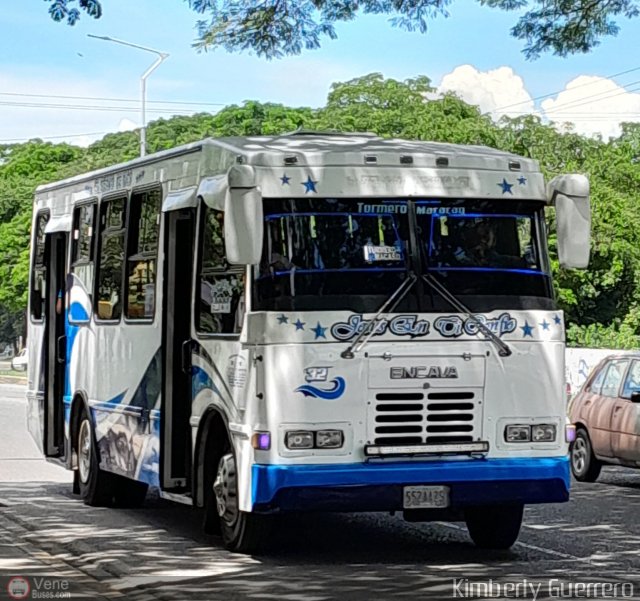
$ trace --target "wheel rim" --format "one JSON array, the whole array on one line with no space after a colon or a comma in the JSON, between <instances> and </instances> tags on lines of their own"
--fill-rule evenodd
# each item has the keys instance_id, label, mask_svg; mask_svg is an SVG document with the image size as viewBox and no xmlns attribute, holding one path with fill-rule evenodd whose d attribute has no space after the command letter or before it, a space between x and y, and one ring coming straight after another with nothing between
<instances>
[{"instance_id":1,"label":"wheel rim","mask_svg":"<svg viewBox=\"0 0 640 601\"><path fill-rule=\"evenodd\" d=\"M580 475L584 472L587 463L588 451L587 444L583 437L580 436L575 440L572 451L572 461L574 472Z\"/></svg>"},{"instance_id":2,"label":"wheel rim","mask_svg":"<svg viewBox=\"0 0 640 601\"><path fill-rule=\"evenodd\" d=\"M233 455L229 453L223 456L220 460L216 477L213 487L218 515L227 525L232 525L236 522L238 515L237 490L237 477L236 464Z\"/></svg>"},{"instance_id":3,"label":"wheel rim","mask_svg":"<svg viewBox=\"0 0 640 601\"><path fill-rule=\"evenodd\" d=\"M82 483L87 483L89 478L91 462L91 430L89 421L85 419L81 423L78 438L78 464L79 476Z\"/></svg>"}]
</instances>

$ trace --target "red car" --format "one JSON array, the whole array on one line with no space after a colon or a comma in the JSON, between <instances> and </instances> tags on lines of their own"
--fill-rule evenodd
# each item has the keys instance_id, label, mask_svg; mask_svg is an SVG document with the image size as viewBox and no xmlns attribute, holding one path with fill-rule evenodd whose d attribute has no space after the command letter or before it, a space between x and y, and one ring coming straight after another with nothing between
<instances>
[{"instance_id":1,"label":"red car","mask_svg":"<svg viewBox=\"0 0 640 601\"><path fill-rule=\"evenodd\" d=\"M593 482L598 478L603 463L636 468L640 467L640 354L635 353L626 355L610 356L601 361L591 374L578 394L572 400L569 411L569 419L576 427L576 437L570 448L571 466L575 478L580 481Z\"/></svg>"}]
</instances>

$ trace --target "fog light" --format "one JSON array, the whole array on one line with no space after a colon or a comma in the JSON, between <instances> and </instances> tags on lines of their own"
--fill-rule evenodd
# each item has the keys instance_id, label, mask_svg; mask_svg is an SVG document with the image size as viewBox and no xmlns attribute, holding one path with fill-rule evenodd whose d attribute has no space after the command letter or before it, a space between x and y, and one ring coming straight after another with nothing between
<instances>
[{"instance_id":1,"label":"fog light","mask_svg":"<svg viewBox=\"0 0 640 601\"><path fill-rule=\"evenodd\" d=\"M505 429L505 440L508 442L529 442L531 439L531 433L530 426L526 425L507 425Z\"/></svg>"},{"instance_id":2,"label":"fog light","mask_svg":"<svg viewBox=\"0 0 640 601\"><path fill-rule=\"evenodd\" d=\"M316 448L339 448L343 446L343 432L340 430L321 430L316 432Z\"/></svg>"},{"instance_id":3,"label":"fog light","mask_svg":"<svg viewBox=\"0 0 640 601\"><path fill-rule=\"evenodd\" d=\"M569 424L565 426L565 441L569 443L571 443L575 441L576 437L576 429L575 425L571 424Z\"/></svg>"},{"instance_id":4,"label":"fog light","mask_svg":"<svg viewBox=\"0 0 640 601\"><path fill-rule=\"evenodd\" d=\"M269 450L271 445L270 432L263 432L257 431L253 433L251 441L252 443L252 447L257 450Z\"/></svg>"},{"instance_id":5,"label":"fog light","mask_svg":"<svg viewBox=\"0 0 640 601\"><path fill-rule=\"evenodd\" d=\"M314 437L312 432L306 431L290 431L286 432L285 441L286 447L293 450L298 449L309 449L314 447Z\"/></svg>"},{"instance_id":6,"label":"fog light","mask_svg":"<svg viewBox=\"0 0 640 601\"><path fill-rule=\"evenodd\" d=\"M556 426L552 424L538 424L532 426L531 431L531 438L532 442L552 442L556 440Z\"/></svg>"}]
</instances>

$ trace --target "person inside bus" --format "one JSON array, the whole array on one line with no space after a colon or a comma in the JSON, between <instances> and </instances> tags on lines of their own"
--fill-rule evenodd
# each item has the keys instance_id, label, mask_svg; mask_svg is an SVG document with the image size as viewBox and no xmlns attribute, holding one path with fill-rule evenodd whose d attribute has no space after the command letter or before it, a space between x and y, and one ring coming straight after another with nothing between
<instances>
[{"instance_id":1,"label":"person inside bus","mask_svg":"<svg viewBox=\"0 0 640 601\"><path fill-rule=\"evenodd\" d=\"M475 226L464 231L460 245L455 249L453 254L458 265L462 265L474 267L523 267L523 262L520 257L499 253L496 248L497 237L495 225L486 219L475 224Z\"/></svg>"}]
</instances>

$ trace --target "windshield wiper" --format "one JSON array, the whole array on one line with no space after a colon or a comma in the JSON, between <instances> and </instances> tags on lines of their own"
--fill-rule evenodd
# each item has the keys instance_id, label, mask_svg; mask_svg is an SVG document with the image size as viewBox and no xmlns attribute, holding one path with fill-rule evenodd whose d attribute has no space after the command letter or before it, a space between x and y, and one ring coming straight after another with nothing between
<instances>
[{"instance_id":1,"label":"windshield wiper","mask_svg":"<svg viewBox=\"0 0 640 601\"><path fill-rule=\"evenodd\" d=\"M466 315L483 334L495 344L498 349L498 354L503 357L510 356L512 352L511 348L500 338L493 332L480 320L455 296L440 282L431 274L423 274L422 279L457 311Z\"/></svg>"},{"instance_id":2,"label":"windshield wiper","mask_svg":"<svg viewBox=\"0 0 640 601\"><path fill-rule=\"evenodd\" d=\"M346 359L354 359L355 353L360 351L369 341L375 333L381 317L385 313L392 312L407 294L411 289L417 280L417 276L411 272L406 280L404 280L398 288L384 303L371 321L369 327L365 326L349 347L342 352L340 356ZM366 334L366 339L362 339Z\"/></svg>"}]
</instances>

